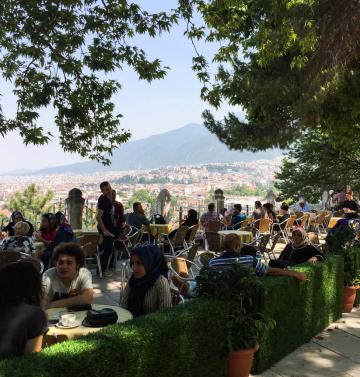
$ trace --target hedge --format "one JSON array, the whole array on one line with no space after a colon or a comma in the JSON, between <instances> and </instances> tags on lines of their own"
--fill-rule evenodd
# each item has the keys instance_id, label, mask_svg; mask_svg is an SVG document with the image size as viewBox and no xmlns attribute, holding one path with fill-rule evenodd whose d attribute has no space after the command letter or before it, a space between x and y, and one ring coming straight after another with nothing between
<instances>
[{"instance_id":1,"label":"hedge","mask_svg":"<svg viewBox=\"0 0 360 377\"><path fill-rule=\"evenodd\" d=\"M135 319L122 324L111 326L98 332L76 340L64 342L45 349L39 354L0 362L0 377L11 377L86 377L90 376L103 377L194 377L222 377L226 375L226 363L220 348L226 324L226 303L215 300L195 299L171 309ZM328 261L309 266L301 266L296 268L307 272L309 281L302 283L286 277L264 277L263 282L268 291L262 298L262 312L267 316L276 320L276 327L262 334L260 341L260 350L256 355L254 371L258 373L269 367L315 335L341 316L341 296L343 281L343 262L341 257L332 257Z\"/></svg>"},{"instance_id":2,"label":"hedge","mask_svg":"<svg viewBox=\"0 0 360 377\"><path fill-rule=\"evenodd\" d=\"M219 351L219 345L223 337L225 323L223 315L226 310L224 303L213 300L194 300L184 305L179 305L174 308L129 321L124 324L113 325L98 332L76 340L64 342L45 349L40 354L19 358L0 361L0 377L87 377L91 376L102 377L192 377L197 376L220 377L226 375L226 365L224 357Z\"/></svg>"},{"instance_id":3,"label":"hedge","mask_svg":"<svg viewBox=\"0 0 360 377\"><path fill-rule=\"evenodd\" d=\"M278 277L270 279L266 277L262 279L267 292L263 298L261 313L277 321L274 329L263 332L259 341L260 349L256 355L253 371L259 373L268 368L303 344L309 341L312 337L320 332L330 324L341 317L341 306L343 282L343 258L335 256L323 262L312 265L299 265L295 269L306 272L309 280L304 284L299 284L297 280L284 277Z\"/></svg>"}]
</instances>

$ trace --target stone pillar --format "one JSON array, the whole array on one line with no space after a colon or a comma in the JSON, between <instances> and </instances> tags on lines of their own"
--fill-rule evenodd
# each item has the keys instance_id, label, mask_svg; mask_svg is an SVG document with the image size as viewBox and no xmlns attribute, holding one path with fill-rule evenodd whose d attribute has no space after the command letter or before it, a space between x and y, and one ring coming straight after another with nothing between
<instances>
[{"instance_id":1,"label":"stone pillar","mask_svg":"<svg viewBox=\"0 0 360 377\"><path fill-rule=\"evenodd\" d=\"M216 210L219 214L224 208L224 202L225 198L221 189L216 189L218 190L215 190L214 197L216 208Z\"/></svg>"},{"instance_id":2,"label":"stone pillar","mask_svg":"<svg viewBox=\"0 0 360 377\"><path fill-rule=\"evenodd\" d=\"M82 229L82 217L85 199L82 196L82 192L80 189L74 188L69 191L68 197L66 200L66 206L68 209L68 220L70 224L73 229Z\"/></svg>"}]
</instances>

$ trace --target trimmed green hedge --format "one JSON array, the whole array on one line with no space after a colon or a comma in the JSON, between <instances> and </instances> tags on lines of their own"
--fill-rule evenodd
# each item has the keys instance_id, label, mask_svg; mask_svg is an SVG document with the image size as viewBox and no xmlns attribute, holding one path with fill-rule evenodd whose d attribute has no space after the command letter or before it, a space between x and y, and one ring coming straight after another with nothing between
<instances>
[{"instance_id":1,"label":"trimmed green hedge","mask_svg":"<svg viewBox=\"0 0 360 377\"><path fill-rule=\"evenodd\" d=\"M118 325L111 326L96 333L73 341L68 341L45 349L39 354L0 362L0 377L11 377L86 377L90 376L103 377L222 377L226 375L226 363L219 346L222 341L226 323L225 316L227 304L214 300L197 299L171 309L159 312ZM254 371L258 373L269 367L315 335L341 316L341 300L343 280L343 261L341 257L332 257L327 261L313 265L301 266L296 268L307 272L309 281L302 283L286 277L266 277L262 279L267 289L267 293L262 299L262 312L267 316L276 320L276 327L262 334L260 341L260 350L256 355Z\"/></svg>"},{"instance_id":2,"label":"trimmed green hedge","mask_svg":"<svg viewBox=\"0 0 360 377\"><path fill-rule=\"evenodd\" d=\"M284 277L268 278L263 278L263 282L267 289L267 293L263 299L261 313L277 321L274 329L266 331L261 335L260 348L256 355L253 371L259 373L268 368L303 344L309 341L312 337L320 332L330 324L341 317L341 306L343 282L343 260L340 256L330 257L327 261L311 265L299 265L295 269L306 272L309 280L305 283L300 283L294 279Z\"/></svg>"},{"instance_id":3,"label":"trimmed green hedge","mask_svg":"<svg viewBox=\"0 0 360 377\"><path fill-rule=\"evenodd\" d=\"M224 357L219 353L219 345L223 337L225 323L223 316L225 309L224 304L213 300L194 300L184 305L179 305L172 309L156 313L121 324L112 326L77 340L64 342L45 349L39 354L0 362L0 377L88 377L92 376L101 377L191 377L197 376L218 377L225 376L226 365Z\"/></svg>"}]
</instances>

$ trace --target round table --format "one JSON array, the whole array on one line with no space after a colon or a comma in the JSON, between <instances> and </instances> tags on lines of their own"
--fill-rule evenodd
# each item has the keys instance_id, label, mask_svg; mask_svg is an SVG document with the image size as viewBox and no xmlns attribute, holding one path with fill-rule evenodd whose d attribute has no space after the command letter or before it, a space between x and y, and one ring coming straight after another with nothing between
<instances>
[{"instance_id":1,"label":"round table","mask_svg":"<svg viewBox=\"0 0 360 377\"><path fill-rule=\"evenodd\" d=\"M154 238L157 244L160 234L164 233L165 234L169 234L172 229L172 224L151 224L143 226L143 230L149 232Z\"/></svg>"},{"instance_id":2,"label":"round table","mask_svg":"<svg viewBox=\"0 0 360 377\"><path fill-rule=\"evenodd\" d=\"M73 339L79 337L101 330L103 328L96 328L88 327L81 325L78 327L70 329L65 329L59 328L54 325L49 324L49 330L47 334L48 336L57 338L61 341L69 339ZM110 308L114 310L118 314L118 319L117 323L121 323L133 318L132 314L127 310L123 308L117 306L103 305L99 305L93 304L92 307L93 309L98 310L105 308ZM64 314L68 310L65 308L51 308L46 311L49 320L55 319L59 319L59 313ZM76 312L71 312L76 314L76 320L82 321L86 316L87 311L80 311Z\"/></svg>"},{"instance_id":3,"label":"round table","mask_svg":"<svg viewBox=\"0 0 360 377\"><path fill-rule=\"evenodd\" d=\"M218 231L218 233L222 240L226 235L231 234L235 234L239 236L241 240L242 243L250 244L253 240L253 236L252 232L247 231L235 230L221 230L223 231Z\"/></svg>"}]
</instances>

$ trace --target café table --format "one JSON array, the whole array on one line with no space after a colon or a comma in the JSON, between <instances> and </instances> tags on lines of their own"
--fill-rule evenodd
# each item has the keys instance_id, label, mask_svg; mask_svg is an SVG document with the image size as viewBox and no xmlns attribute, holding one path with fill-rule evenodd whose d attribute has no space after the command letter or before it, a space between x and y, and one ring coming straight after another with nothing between
<instances>
[{"instance_id":1,"label":"caf\u00e9 table","mask_svg":"<svg viewBox=\"0 0 360 377\"><path fill-rule=\"evenodd\" d=\"M84 336L90 333L96 332L102 329L100 328L86 327L81 324L77 327L73 328L60 328L53 324L49 324L49 330L46 336L50 336L52 338L58 338L60 341L72 339ZM127 310L118 306L92 304L92 309L99 310L105 308L110 308L117 312L118 318L117 323L121 323L133 318L132 314ZM51 308L46 311L49 321L55 319L59 319L60 314L65 314L68 312L67 308ZM78 312L73 312L76 316L76 321L82 322L86 317L87 311L76 311ZM45 341L46 344L46 338Z\"/></svg>"},{"instance_id":2,"label":"caf\u00e9 table","mask_svg":"<svg viewBox=\"0 0 360 377\"><path fill-rule=\"evenodd\" d=\"M172 228L172 224L150 224L146 226L143 226L143 230L150 233L154 238L156 245L158 242L160 234L168 234L171 232Z\"/></svg>"},{"instance_id":3,"label":"caf\u00e9 table","mask_svg":"<svg viewBox=\"0 0 360 377\"><path fill-rule=\"evenodd\" d=\"M226 235L231 234L235 234L239 236L241 240L242 243L248 244L252 242L253 240L253 236L252 232L239 230L220 230L222 231L218 231L218 233L220 236L222 242L222 240Z\"/></svg>"}]
</instances>

